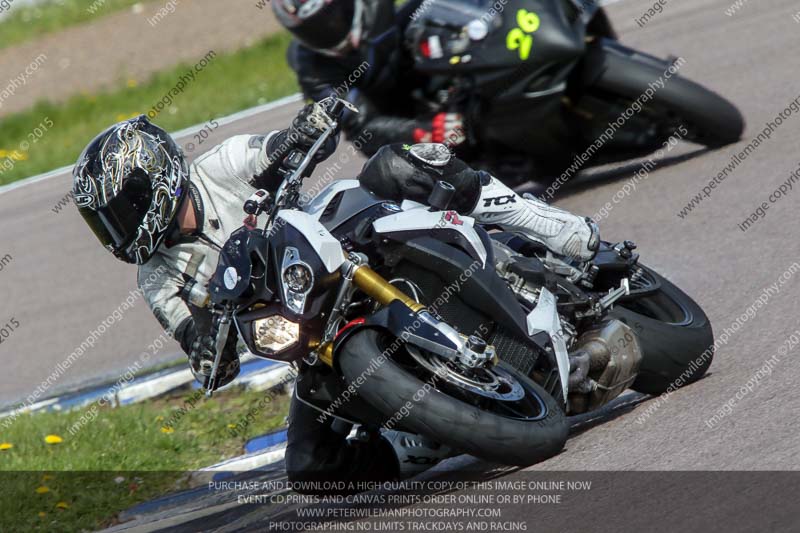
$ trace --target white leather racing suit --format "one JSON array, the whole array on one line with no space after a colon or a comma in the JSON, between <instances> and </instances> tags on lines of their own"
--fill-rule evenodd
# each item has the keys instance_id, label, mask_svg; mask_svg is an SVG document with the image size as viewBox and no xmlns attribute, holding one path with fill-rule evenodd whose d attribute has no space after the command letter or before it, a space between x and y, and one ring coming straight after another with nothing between
<instances>
[{"instance_id":1,"label":"white leather racing suit","mask_svg":"<svg viewBox=\"0 0 800 533\"><path fill-rule=\"evenodd\" d=\"M252 184L255 176L264 172L268 166L267 145L274 132L269 135L241 135L230 138L197 158L190 167L190 200L195 203L198 229L194 237L180 239L176 245L162 244L150 260L139 267L138 276L139 285L149 306L163 327L174 335L182 323L194 315L199 322L207 320L202 310L188 303L181 292L187 284L193 281L204 291L216 268L220 250L231 233L243 225L243 204L255 190ZM158 284L144 283L151 275L160 272Z\"/></svg>"}]
</instances>

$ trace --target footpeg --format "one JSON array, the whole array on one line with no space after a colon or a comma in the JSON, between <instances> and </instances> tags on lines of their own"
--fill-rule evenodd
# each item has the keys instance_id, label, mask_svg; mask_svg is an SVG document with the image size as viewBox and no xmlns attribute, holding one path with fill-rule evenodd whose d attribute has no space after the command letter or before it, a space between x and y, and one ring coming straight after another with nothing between
<instances>
[{"instance_id":1,"label":"footpeg","mask_svg":"<svg viewBox=\"0 0 800 533\"><path fill-rule=\"evenodd\" d=\"M605 296L599 300L598 304L603 311L612 307L614 303L624 296L629 295L630 293L630 286L628 278L623 278L618 288L612 290Z\"/></svg>"}]
</instances>

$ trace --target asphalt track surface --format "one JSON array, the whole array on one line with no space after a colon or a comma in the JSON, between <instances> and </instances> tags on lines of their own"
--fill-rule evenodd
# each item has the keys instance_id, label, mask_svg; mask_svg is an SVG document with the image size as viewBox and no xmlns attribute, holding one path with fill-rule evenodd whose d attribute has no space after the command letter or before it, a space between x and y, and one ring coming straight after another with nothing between
<instances>
[{"instance_id":1,"label":"asphalt track surface","mask_svg":"<svg viewBox=\"0 0 800 533\"><path fill-rule=\"evenodd\" d=\"M638 243L643 262L663 273L700 303L712 320L717 336L740 319L727 344L718 349L708 377L669 396L665 402L630 394L601 413L576 420L573 435L560 455L530 468L537 471L590 470L797 470L800 446L795 425L800 406L795 384L800 381L797 353L789 338L798 328L800 275L784 274L800 257L796 208L799 183L745 233L737 227L799 166L800 112L792 115L684 219L677 213L771 121L800 94L798 40L799 25L791 17L799 8L790 0L745 4L736 15L727 16L728 0L672 2L642 29L635 22L652 4L648 2L620 2L608 7L609 14L624 43L658 56L679 55L686 60L680 74L719 91L739 106L749 124L743 142L713 152L686 145L675 150L628 196L619 201L600 225L605 240L629 239ZM0 254L11 253L15 259L0 272L3 293L0 324L14 316L21 326L1 347L0 399L12 400L29 393L135 288L135 268L117 262L95 243L73 208L57 215L50 210L69 188L69 176L63 175L0 195L0 218L4 232ZM59 381L59 387L121 372L159 333L158 325L141 302ZM591 215L612 199L640 165L634 163L597 172L566 188L555 203L574 212ZM286 125L296 106L289 105L217 130L214 141L240 132L263 132ZM277 509L241 506L215 525L225 530L250 529ZM784 279L762 307L744 321L739 318L779 278ZM643 513L669 505L654 491ZM338 175L352 177L360 164L352 160ZM709 427L709 421L727 403L731 412ZM769 374L757 374L772 356ZM552 525L561 513L546 513Z\"/></svg>"}]
</instances>

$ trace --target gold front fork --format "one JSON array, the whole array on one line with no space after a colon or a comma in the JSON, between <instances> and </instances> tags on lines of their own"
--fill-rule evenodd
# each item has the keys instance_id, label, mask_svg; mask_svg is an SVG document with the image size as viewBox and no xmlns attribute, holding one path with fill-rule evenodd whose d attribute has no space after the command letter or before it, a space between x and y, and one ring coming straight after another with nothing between
<instances>
[{"instance_id":1,"label":"gold front fork","mask_svg":"<svg viewBox=\"0 0 800 533\"><path fill-rule=\"evenodd\" d=\"M367 265L356 265L353 272L353 284L380 304L385 306L396 300L401 302L414 312L416 313L425 309L425 306L416 301L391 284L385 279ZM319 357L322 362L329 366L333 366L333 343L329 342L319 348Z\"/></svg>"},{"instance_id":2,"label":"gold front fork","mask_svg":"<svg viewBox=\"0 0 800 533\"><path fill-rule=\"evenodd\" d=\"M414 300L391 284L368 266L361 265L356 268L353 281L356 286L383 306L389 305L393 301L398 300L415 312L423 310L425 306Z\"/></svg>"}]
</instances>

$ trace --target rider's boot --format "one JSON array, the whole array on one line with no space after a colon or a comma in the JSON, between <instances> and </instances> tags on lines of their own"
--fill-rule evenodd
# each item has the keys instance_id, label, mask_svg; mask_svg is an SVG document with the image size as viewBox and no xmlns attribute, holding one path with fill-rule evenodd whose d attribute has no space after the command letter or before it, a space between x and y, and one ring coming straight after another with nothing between
<instances>
[{"instance_id":1,"label":"rider's boot","mask_svg":"<svg viewBox=\"0 0 800 533\"><path fill-rule=\"evenodd\" d=\"M495 224L507 231L519 232L531 239L544 245L556 254L584 261L591 260L597 252L600 241L598 228L591 219L579 216L549 205L530 196L524 198L495 178L486 173L481 173L481 190L479 200L470 215L479 222L485 224Z\"/></svg>"},{"instance_id":2,"label":"rider's boot","mask_svg":"<svg viewBox=\"0 0 800 533\"><path fill-rule=\"evenodd\" d=\"M420 435L394 430L384 430L381 435L392 447L396 456L399 468L399 474L401 479L412 477L432 467L444 459L452 455L452 449L447 446L434 442Z\"/></svg>"}]
</instances>

